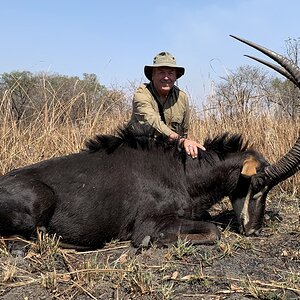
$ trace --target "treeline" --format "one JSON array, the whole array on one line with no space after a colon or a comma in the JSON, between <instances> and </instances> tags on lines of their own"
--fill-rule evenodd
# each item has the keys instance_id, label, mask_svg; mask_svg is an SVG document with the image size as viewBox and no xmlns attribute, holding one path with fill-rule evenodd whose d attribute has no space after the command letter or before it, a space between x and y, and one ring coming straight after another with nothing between
<instances>
[{"instance_id":1,"label":"treeline","mask_svg":"<svg viewBox=\"0 0 300 300\"><path fill-rule=\"evenodd\" d=\"M299 116L300 102L300 96L299 89L292 83L286 79L270 76L266 68L256 67L247 65L243 65L236 70L231 72L219 82L215 84L212 94L207 98L206 108L214 115L232 119L239 117L245 118L263 113L282 118L290 118L296 121Z\"/></svg>"},{"instance_id":2,"label":"treeline","mask_svg":"<svg viewBox=\"0 0 300 300\"><path fill-rule=\"evenodd\" d=\"M39 73L35 74L28 71L16 71L9 73L4 73L0 75L0 99L2 99L0 109L0 114L7 116L18 123L23 122L30 122L36 118L42 112L50 113L59 111L56 121L61 121L65 123L66 119L73 123L76 123L96 114L103 113L119 112L128 109L128 101L125 94L122 90L110 89L101 84L95 74L88 74L84 73L82 79L76 76L72 77L64 75Z\"/></svg>"},{"instance_id":3,"label":"treeline","mask_svg":"<svg viewBox=\"0 0 300 300\"><path fill-rule=\"evenodd\" d=\"M9 114L11 118L17 122L24 121L29 122L43 111L60 110L59 120L64 121L66 117L73 123L79 122L90 115L112 113L116 112L121 113L128 112L131 108L131 95L118 88L108 88L100 83L95 74L83 74L83 78L66 76L66 75L40 73L35 74L28 71L14 72L0 74L0 97L1 101L0 114ZM276 117L285 117L295 120L299 117L300 99L299 90L288 80L276 77L270 77L264 68L245 65L231 72L214 85L212 92L208 97L202 107L196 107L196 111L204 111L213 117L230 119L245 118L262 113L267 113Z\"/></svg>"}]
</instances>

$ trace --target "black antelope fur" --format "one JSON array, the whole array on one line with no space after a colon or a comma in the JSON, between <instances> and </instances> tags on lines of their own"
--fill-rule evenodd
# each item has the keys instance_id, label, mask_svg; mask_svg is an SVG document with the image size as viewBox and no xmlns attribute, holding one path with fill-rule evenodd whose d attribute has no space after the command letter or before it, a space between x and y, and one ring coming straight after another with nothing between
<instances>
[{"instance_id":1,"label":"black antelope fur","mask_svg":"<svg viewBox=\"0 0 300 300\"><path fill-rule=\"evenodd\" d=\"M116 136L100 135L88 141L85 150L78 153L47 160L12 171L0 177L0 236L19 235L29 238L40 228L61 237L62 243L93 248L99 247L113 239L124 240L131 240L134 246L146 245L150 242L155 242L160 246L177 240L179 236L188 238L192 243L212 243L221 237L217 227L206 219L208 209L226 196L230 197L238 219L241 223L242 232L251 234L261 229L264 207L264 203L257 205L254 200L248 197L250 178L253 172L266 166L266 161L255 150L248 150L240 135L225 134L206 140L204 144L207 151L200 151L198 159L190 159L177 143L170 143L163 137L154 137L150 129L124 127ZM246 215L247 222L243 223Z\"/></svg>"}]
</instances>

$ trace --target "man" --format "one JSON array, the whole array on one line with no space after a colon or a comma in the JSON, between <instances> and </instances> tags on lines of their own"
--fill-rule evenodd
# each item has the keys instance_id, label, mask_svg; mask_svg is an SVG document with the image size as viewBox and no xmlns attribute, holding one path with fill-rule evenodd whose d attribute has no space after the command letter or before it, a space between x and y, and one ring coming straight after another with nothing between
<instances>
[{"instance_id":1,"label":"man","mask_svg":"<svg viewBox=\"0 0 300 300\"><path fill-rule=\"evenodd\" d=\"M174 85L176 80L180 78L184 74L185 70L183 67L177 66L175 58L169 52L162 52L155 56L151 66L147 65L144 68L144 74L150 82L139 86L134 95L133 102L133 110L130 124L137 122L143 124L147 124L155 128L158 132L166 135L172 140L179 139L183 146L187 154L194 158L198 156L198 148L205 150L203 146L196 142L188 138L189 122L190 114L188 98L186 94Z\"/></svg>"}]
</instances>

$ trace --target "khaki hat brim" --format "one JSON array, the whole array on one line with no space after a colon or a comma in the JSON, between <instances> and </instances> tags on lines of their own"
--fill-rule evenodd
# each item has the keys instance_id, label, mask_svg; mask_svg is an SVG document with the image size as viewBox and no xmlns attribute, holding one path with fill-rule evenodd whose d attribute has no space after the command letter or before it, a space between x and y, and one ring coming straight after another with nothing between
<instances>
[{"instance_id":1,"label":"khaki hat brim","mask_svg":"<svg viewBox=\"0 0 300 300\"><path fill-rule=\"evenodd\" d=\"M144 73L146 77L149 81L152 81L152 74L153 68L162 67L168 67L175 68L176 70L177 79L178 79L182 76L183 76L185 72L185 68L183 67L178 66L174 66L174 64L169 64L165 63L163 64L158 64L154 66L150 66L146 65L144 68Z\"/></svg>"}]
</instances>

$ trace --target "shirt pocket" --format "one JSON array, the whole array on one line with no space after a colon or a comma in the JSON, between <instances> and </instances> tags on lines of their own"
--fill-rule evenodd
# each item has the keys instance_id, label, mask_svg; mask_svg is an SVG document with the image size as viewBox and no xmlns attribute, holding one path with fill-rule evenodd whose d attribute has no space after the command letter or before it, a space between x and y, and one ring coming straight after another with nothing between
<instances>
[{"instance_id":1,"label":"shirt pocket","mask_svg":"<svg viewBox=\"0 0 300 300\"><path fill-rule=\"evenodd\" d=\"M173 123L182 124L183 122L183 115L174 115L170 120L171 125Z\"/></svg>"}]
</instances>

